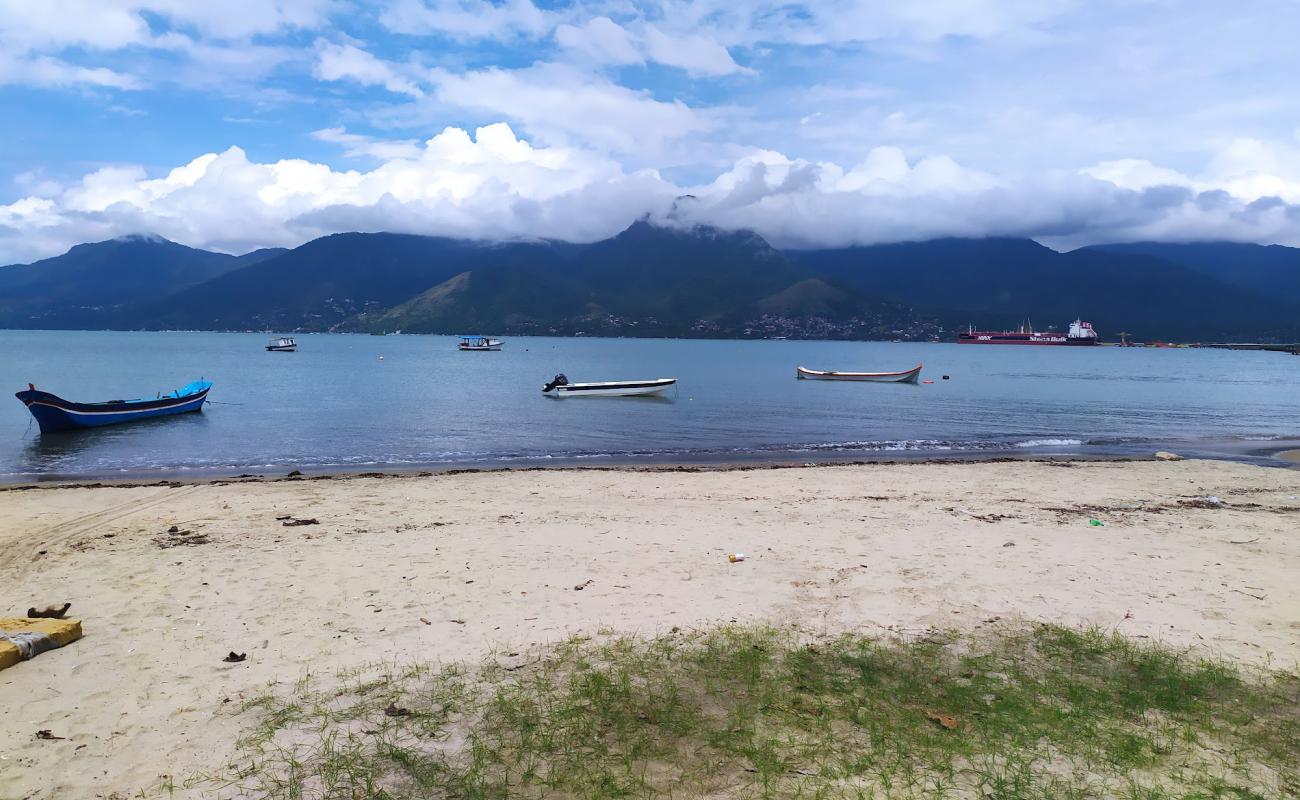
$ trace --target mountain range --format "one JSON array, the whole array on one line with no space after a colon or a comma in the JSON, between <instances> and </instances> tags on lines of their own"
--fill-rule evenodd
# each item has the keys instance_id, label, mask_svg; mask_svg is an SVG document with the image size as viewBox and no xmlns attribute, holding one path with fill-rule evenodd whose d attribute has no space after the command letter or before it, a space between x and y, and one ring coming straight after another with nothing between
<instances>
[{"instance_id":1,"label":"mountain range","mask_svg":"<svg viewBox=\"0 0 1300 800\"><path fill-rule=\"evenodd\" d=\"M641 220L610 239L588 244L541 241L490 243L393 233L341 233L320 238L293 249L270 249L234 256L194 249L153 236L133 236L74 247L65 254L29 264L0 267L0 328L255 330L593 335L877 339L948 339L958 327L1005 328L1027 320L1058 329L1078 316L1093 322L1105 339L1125 330L1136 337L1193 341L1292 340L1300 315L1300 248L1230 243L1098 245L1062 254L1026 238L949 239L806 251L780 251L754 232L660 226Z\"/></svg>"}]
</instances>

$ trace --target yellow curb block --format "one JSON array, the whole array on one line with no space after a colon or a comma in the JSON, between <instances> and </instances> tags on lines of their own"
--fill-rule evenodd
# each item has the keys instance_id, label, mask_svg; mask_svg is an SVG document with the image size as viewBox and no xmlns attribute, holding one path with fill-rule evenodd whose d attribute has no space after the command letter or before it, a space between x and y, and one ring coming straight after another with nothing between
<instances>
[{"instance_id":1,"label":"yellow curb block","mask_svg":"<svg viewBox=\"0 0 1300 800\"><path fill-rule=\"evenodd\" d=\"M82 637L82 626L80 620L68 619L21 618L0 618L0 631L11 634L29 632L41 633L50 637L58 647L64 646ZM19 648L14 644L6 640L0 640L0 670L4 669L18 663L22 660Z\"/></svg>"}]
</instances>

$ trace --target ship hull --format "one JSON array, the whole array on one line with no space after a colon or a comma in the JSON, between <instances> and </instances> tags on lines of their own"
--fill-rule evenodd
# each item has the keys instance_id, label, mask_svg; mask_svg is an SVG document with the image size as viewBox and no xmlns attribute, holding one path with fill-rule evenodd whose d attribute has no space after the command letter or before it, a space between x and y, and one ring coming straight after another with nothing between
<instances>
[{"instance_id":1,"label":"ship hull","mask_svg":"<svg viewBox=\"0 0 1300 800\"><path fill-rule=\"evenodd\" d=\"M1100 342L1095 338L1072 338L1064 336L1045 336L1026 334L987 332L977 332L968 334L960 334L957 340L959 344L1004 345L1039 346L1096 346Z\"/></svg>"}]
</instances>

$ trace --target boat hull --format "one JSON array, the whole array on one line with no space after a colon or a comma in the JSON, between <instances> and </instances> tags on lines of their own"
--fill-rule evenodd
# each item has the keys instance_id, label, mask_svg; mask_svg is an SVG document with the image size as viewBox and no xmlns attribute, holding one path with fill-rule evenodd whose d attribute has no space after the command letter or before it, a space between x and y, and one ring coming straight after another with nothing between
<instances>
[{"instance_id":1,"label":"boat hull","mask_svg":"<svg viewBox=\"0 0 1300 800\"><path fill-rule=\"evenodd\" d=\"M1095 346L1101 343L1097 338L1080 338L1061 335L1035 334L1024 334L1012 332L977 332L959 334L958 343L965 344L1040 346Z\"/></svg>"},{"instance_id":2,"label":"boat hull","mask_svg":"<svg viewBox=\"0 0 1300 800\"><path fill-rule=\"evenodd\" d=\"M919 364L912 369L900 372L882 373L846 372L811 370L801 366L797 367L797 378L801 380L817 380L863 382L907 383L917 384L923 365Z\"/></svg>"},{"instance_id":3,"label":"boat hull","mask_svg":"<svg viewBox=\"0 0 1300 800\"><path fill-rule=\"evenodd\" d=\"M626 381L595 383L579 383L556 386L549 391L544 390L545 395L553 397L618 397L658 395L676 384L676 378L647 381Z\"/></svg>"},{"instance_id":4,"label":"boat hull","mask_svg":"<svg viewBox=\"0 0 1300 800\"><path fill-rule=\"evenodd\" d=\"M501 351L503 345L499 344L494 345L480 346L473 346L461 345L457 348L461 351L476 352L484 352Z\"/></svg>"},{"instance_id":5,"label":"boat hull","mask_svg":"<svg viewBox=\"0 0 1300 800\"><path fill-rule=\"evenodd\" d=\"M297 345L281 346L268 345L265 349L271 352L296 352L297 348Z\"/></svg>"},{"instance_id":6,"label":"boat hull","mask_svg":"<svg viewBox=\"0 0 1300 800\"><path fill-rule=\"evenodd\" d=\"M38 423L41 433L46 433L127 423L163 416L200 411L210 389L211 383L194 384L171 396L147 400L118 401L105 403L78 403L66 400L50 393L33 389L16 393L16 397L23 402ZM196 386L202 387L186 391Z\"/></svg>"}]
</instances>

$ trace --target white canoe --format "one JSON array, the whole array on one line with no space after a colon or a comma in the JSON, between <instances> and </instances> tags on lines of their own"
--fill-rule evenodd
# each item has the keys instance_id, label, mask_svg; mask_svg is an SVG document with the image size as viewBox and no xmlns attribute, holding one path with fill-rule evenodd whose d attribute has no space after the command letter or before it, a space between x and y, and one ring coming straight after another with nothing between
<instances>
[{"instance_id":1,"label":"white canoe","mask_svg":"<svg viewBox=\"0 0 1300 800\"><path fill-rule=\"evenodd\" d=\"M872 382L918 383L920 373L922 369L922 363L909 370L900 372L852 372L811 370L801 366L797 367L797 379Z\"/></svg>"},{"instance_id":2,"label":"white canoe","mask_svg":"<svg viewBox=\"0 0 1300 800\"><path fill-rule=\"evenodd\" d=\"M558 397L608 397L656 395L675 385L677 378L659 378L651 380L634 380L578 383L548 384L542 391L549 396Z\"/></svg>"}]
</instances>

